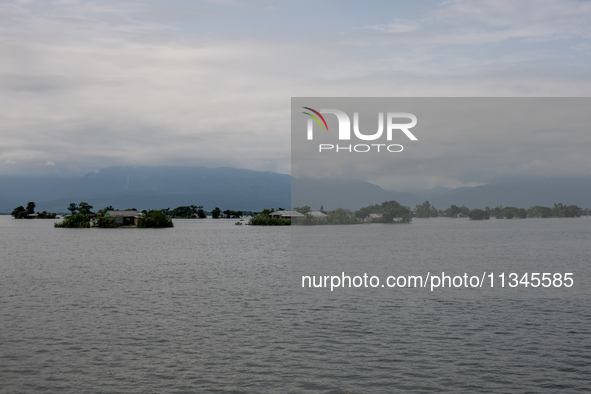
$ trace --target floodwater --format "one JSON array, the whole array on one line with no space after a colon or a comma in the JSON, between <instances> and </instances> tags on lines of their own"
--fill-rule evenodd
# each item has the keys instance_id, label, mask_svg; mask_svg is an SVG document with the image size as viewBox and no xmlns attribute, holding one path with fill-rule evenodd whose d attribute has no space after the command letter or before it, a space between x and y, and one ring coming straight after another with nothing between
<instances>
[{"instance_id":1,"label":"floodwater","mask_svg":"<svg viewBox=\"0 0 591 394\"><path fill-rule=\"evenodd\" d=\"M0 392L121 393L167 392L172 393L386 393L399 392L566 393L591 391L591 271L590 266L591 218L470 221L466 219L416 219L409 225L382 225L290 227L234 226L235 220L176 220L174 229L53 229L53 220L17 220L0 215ZM377 275L383 284L386 276L447 275L494 276L494 287L410 288L406 287L300 288L302 275ZM573 287L500 287L498 274L504 273L573 273Z\"/></svg>"}]
</instances>

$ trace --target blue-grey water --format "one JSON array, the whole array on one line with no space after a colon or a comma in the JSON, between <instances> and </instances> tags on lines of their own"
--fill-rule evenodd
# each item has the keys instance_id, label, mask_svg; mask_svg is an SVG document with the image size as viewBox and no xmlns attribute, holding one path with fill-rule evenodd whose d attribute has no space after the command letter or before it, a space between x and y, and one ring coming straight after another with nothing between
<instances>
[{"instance_id":1,"label":"blue-grey water","mask_svg":"<svg viewBox=\"0 0 591 394\"><path fill-rule=\"evenodd\" d=\"M174 229L53 229L53 220L17 220L0 215L0 393L56 392L63 393L206 393L384 393L401 392L563 393L591 391L591 273L590 266L591 224L590 218L470 221L465 219L415 219L411 225L322 226L303 228L234 226L235 220L176 220ZM489 288L415 289L410 288L298 289L301 274L326 274L420 275L441 270L454 275L511 272L573 272L573 288Z\"/></svg>"}]
</instances>

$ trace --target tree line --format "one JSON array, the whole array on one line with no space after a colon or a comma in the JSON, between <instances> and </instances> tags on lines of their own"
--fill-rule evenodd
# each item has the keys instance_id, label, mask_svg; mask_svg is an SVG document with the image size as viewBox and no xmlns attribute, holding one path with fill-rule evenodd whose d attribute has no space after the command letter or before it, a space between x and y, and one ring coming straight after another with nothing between
<instances>
[{"instance_id":1,"label":"tree line","mask_svg":"<svg viewBox=\"0 0 591 394\"><path fill-rule=\"evenodd\" d=\"M270 216L276 209L266 209L259 213L255 213L248 223L251 225L330 225L359 224L364 223L365 218L371 213L378 213L382 216L373 222L392 223L410 223L412 220L412 214L410 208L404 206L393 200L362 208L356 211L348 209L340 208L330 211L325 211L322 205L319 211L327 215L327 217L319 218L308 214L313 210L309 206L297 207L293 209L305 216L291 219ZM279 208L278 212L285 209Z\"/></svg>"},{"instance_id":2,"label":"tree line","mask_svg":"<svg viewBox=\"0 0 591 394\"><path fill-rule=\"evenodd\" d=\"M26 208L22 206L17 206L19 207L14 208L11 214L14 218L19 219L31 219L35 218L42 219L51 219L56 217L57 215L56 213L52 213L45 211L39 213L35 213L35 209L36 205L35 202L28 202Z\"/></svg>"},{"instance_id":3,"label":"tree line","mask_svg":"<svg viewBox=\"0 0 591 394\"><path fill-rule=\"evenodd\" d=\"M554 207L533 206L528 209L509 206L505 208L501 205L491 208L487 206L483 209L470 209L465 206L458 207L457 205L451 205L447 210L438 210L426 201L424 203L416 206L414 216L419 218L438 217L468 217L473 220L485 220L494 217L498 219L529 218L549 218L553 217L557 218L578 217L591 214L590 209L583 209L576 205L565 205L561 203L554 203Z\"/></svg>"},{"instance_id":4,"label":"tree line","mask_svg":"<svg viewBox=\"0 0 591 394\"><path fill-rule=\"evenodd\" d=\"M112 228L121 227L116 222L116 218L112 216L107 215L107 211L116 211L112 206L106 207L96 212L93 211L94 207L86 202L82 202L78 204L72 202L67 209L71 214L65 217L63 221L54 223L54 227L59 228L88 228L92 227L103 228ZM137 223L134 225L139 228L162 228L174 226L170 216L165 215L161 210L143 210L137 218ZM137 211L134 207L125 211Z\"/></svg>"},{"instance_id":5,"label":"tree line","mask_svg":"<svg viewBox=\"0 0 591 394\"><path fill-rule=\"evenodd\" d=\"M553 207L533 206L528 209L515 207L505 207L499 205L492 209L488 206L483 209L471 209L465 206L452 205L444 210L439 210L426 201L422 204L415 205L415 211L392 200L377 204L364 207L356 211L340 208L330 211L325 211L321 205L320 211L328 216L324 218L318 218L308 214L312 211L310 206L297 207L292 209L306 216L290 219L270 216L276 209L266 209L251 218L249 224L254 225L312 225L335 224L359 224L368 221L374 223L410 223L413 217L420 218L448 217L452 218L467 217L473 220L485 220L494 217L498 219L528 218L577 217L591 214L590 209L583 209L575 205L565 205L561 203L555 203ZM278 208L280 212L284 208Z\"/></svg>"},{"instance_id":6,"label":"tree line","mask_svg":"<svg viewBox=\"0 0 591 394\"><path fill-rule=\"evenodd\" d=\"M245 215L252 214L252 212L248 211L224 210L223 212L219 207L215 207L212 211L205 211L202 206L191 205L187 206L180 206L171 210L170 208L162 209L161 211L172 218L205 218L210 215L214 219L218 219L223 215L228 218L239 218Z\"/></svg>"}]
</instances>

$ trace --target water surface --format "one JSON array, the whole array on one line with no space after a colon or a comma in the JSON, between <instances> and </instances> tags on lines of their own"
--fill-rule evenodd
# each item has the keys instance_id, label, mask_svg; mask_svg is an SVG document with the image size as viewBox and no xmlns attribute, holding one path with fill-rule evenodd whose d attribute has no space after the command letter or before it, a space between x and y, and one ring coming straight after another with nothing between
<instances>
[{"instance_id":1,"label":"water surface","mask_svg":"<svg viewBox=\"0 0 591 394\"><path fill-rule=\"evenodd\" d=\"M139 392L316 393L467 392L582 392L591 388L590 287L589 252L591 219L493 220L482 222L444 218L416 220L410 225L325 226L300 228L235 226L235 220L176 220L174 229L53 229L53 220L17 220L0 215L0 390L7 393L24 392ZM569 289L453 289L431 292L420 289L362 289L334 292L324 289L297 289L297 277L303 273L362 272L413 274L439 270L452 272L524 271L573 271L576 285Z\"/></svg>"}]
</instances>

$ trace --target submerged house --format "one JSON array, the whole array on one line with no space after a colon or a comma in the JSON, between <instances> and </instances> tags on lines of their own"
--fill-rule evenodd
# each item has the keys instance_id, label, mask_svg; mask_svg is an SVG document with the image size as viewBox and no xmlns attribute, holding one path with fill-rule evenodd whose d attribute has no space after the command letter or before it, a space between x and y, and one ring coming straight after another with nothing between
<instances>
[{"instance_id":1,"label":"submerged house","mask_svg":"<svg viewBox=\"0 0 591 394\"><path fill-rule=\"evenodd\" d=\"M381 219L383 217L382 214L370 213L364 220L364 222L371 222L375 220Z\"/></svg>"},{"instance_id":2,"label":"submerged house","mask_svg":"<svg viewBox=\"0 0 591 394\"><path fill-rule=\"evenodd\" d=\"M311 211L306 214L314 218L323 219L328 218L328 215L320 211Z\"/></svg>"},{"instance_id":3,"label":"submerged house","mask_svg":"<svg viewBox=\"0 0 591 394\"><path fill-rule=\"evenodd\" d=\"M293 211L283 210L281 211L275 211L269 214L269 217L273 217L291 219L299 217L304 217L304 215L296 211Z\"/></svg>"},{"instance_id":4,"label":"submerged house","mask_svg":"<svg viewBox=\"0 0 591 394\"><path fill-rule=\"evenodd\" d=\"M105 217L114 217L115 219L114 223L119 226L124 227L135 227L137 224L137 220L140 215L137 211L133 210L120 211L116 210L110 210L105 213Z\"/></svg>"}]
</instances>

